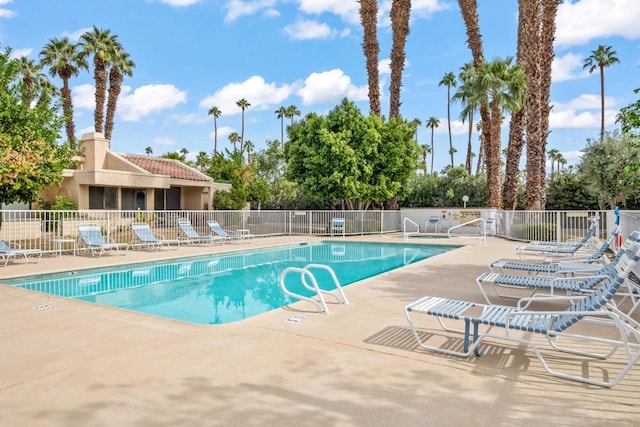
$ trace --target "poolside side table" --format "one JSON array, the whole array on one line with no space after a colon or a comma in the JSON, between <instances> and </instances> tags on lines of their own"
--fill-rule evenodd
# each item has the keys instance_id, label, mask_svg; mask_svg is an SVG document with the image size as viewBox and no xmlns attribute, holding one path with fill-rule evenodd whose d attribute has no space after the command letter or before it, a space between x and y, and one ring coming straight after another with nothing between
<instances>
[{"instance_id":1,"label":"poolside side table","mask_svg":"<svg viewBox=\"0 0 640 427\"><path fill-rule=\"evenodd\" d=\"M252 237L250 233L250 229L240 229L236 230L237 235L240 236L240 237L242 240L247 239Z\"/></svg>"},{"instance_id":2,"label":"poolside side table","mask_svg":"<svg viewBox=\"0 0 640 427\"><path fill-rule=\"evenodd\" d=\"M77 239L65 238L60 238L58 239L53 239L52 241L54 244L54 249L58 254L58 256L62 256L63 248L64 244L72 244L73 255L76 256L77 249L76 240Z\"/></svg>"}]
</instances>

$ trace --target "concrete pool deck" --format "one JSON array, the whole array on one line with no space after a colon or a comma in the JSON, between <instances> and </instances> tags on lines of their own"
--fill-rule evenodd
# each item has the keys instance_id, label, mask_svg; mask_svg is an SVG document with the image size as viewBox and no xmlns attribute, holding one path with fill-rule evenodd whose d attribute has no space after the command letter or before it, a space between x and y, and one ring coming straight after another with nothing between
<instances>
[{"instance_id":1,"label":"concrete pool deck","mask_svg":"<svg viewBox=\"0 0 640 427\"><path fill-rule=\"evenodd\" d=\"M640 414L640 365L635 366L615 388L607 389L555 378L546 373L533 353L522 346L501 341L485 345L483 357L458 358L418 350L404 317L403 307L425 294L483 302L475 279L495 259L514 256L518 243L490 237L486 247L478 247L473 240L411 239L416 244L465 244L469 245L346 287L350 306L330 304L331 314L316 314L305 301L235 323L222 325L195 325L0 285L0 426L403 426L482 425L501 426L526 425L637 425ZM83 256L43 257L39 264L14 263L0 270L1 278L98 266L137 262L314 240L307 237L276 237L208 247L182 247L177 251L130 251L126 256L106 255L99 259ZM555 363L579 360L575 368L599 374L620 367L616 360L594 362L568 355L550 353ZM346 240L403 241L399 235L351 237ZM448 340L445 345L459 345L459 337L435 328L429 331ZM295 324L284 320L299 315L305 317ZM425 319L424 326L437 326L435 319Z\"/></svg>"}]
</instances>

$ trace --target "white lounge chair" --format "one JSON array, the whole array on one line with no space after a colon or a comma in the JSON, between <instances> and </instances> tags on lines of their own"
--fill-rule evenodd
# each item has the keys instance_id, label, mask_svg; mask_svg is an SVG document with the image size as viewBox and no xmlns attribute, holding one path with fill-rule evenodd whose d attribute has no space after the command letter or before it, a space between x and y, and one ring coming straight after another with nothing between
<instances>
[{"instance_id":1,"label":"white lounge chair","mask_svg":"<svg viewBox=\"0 0 640 427\"><path fill-rule=\"evenodd\" d=\"M607 277L592 292L580 297L545 297L544 302L566 302L570 306L564 310L550 310L540 311L527 309L536 298L522 299L516 307L477 303L465 301L426 296L406 306L405 315L411 330L420 348L456 356L481 355L479 346L486 339L497 339L523 344L531 348L549 374L562 378L610 388L618 383L640 358L640 324L617 308L612 299L640 257L640 247L636 247L635 251L626 249L614 273ZM553 350L601 359L609 359L614 353L626 362L617 374L604 371L603 380L595 379L583 360L575 361L579 365L569 373L552 368L545 358L538 344L532 339L527 338L527 334L538 334L545 337ZM420 334L412 318L412 314L423 314L436 317L443 331L463 333L462 350L428 345ZM445 324L446 319L463 322L463 329L452 328ZM572 326L588 322L591 328L575 330ZM502 328L502 333L492 333L493 328ZM521 336L518 331L528 333ZM590 349L589 344L596 345Z\"/></svg>"},{"instance_id":2,"label":"white lounge chair","mask_svg":"<svg viewBox=\"0 0 640 427\"><path fill-rule=\"evenodd\" d=\"M176 250L181 242L177 239L165 239L164 236L157 236L150 227L148 223L142 222L135 222L131 224L134 235L134 238L131 244L145 248L149 250L158 250L163 246L165 246Z\"/></svg>"},{"instance_id":3,"label":"white lounge chair","mask_svg":"<svg viewBox=\"0 0 640 427\"><path fill-rule=\"evenodd\" d=\"M90 251L93 256L101 256L105 253L115 249L118 254L125 255L120 250L122 249L127 250L129 245L126 243L117 243L108 241L103 235L99 225L95 224L79 224L78 227L82 244L86 250Z\"/></svg>"},{"instance_id":4,"label":"white lounge chair","mask_svg":"<svg viewBox=\"0 0 640 427\"><path fill-rule=\"evenodd\" d=\"M223 242L229 241L235 241L252 238L253 236L250 234L243 234L236 232L228 231L222 228L218 222L219 221L211 220L207 222L213 236L221 238Z\"/></svg>"},{"instance_id":5,"label":"white lounge chair","mask_svg":"<svg viewBox=\"0 0 640 427\"><path fill-rule=\"evenodd\" d=\"M580 252L589 251L592 253L595 251L594 247L599 247L599 241L596 237L599 221L599 217L592 219L592 223L584 237L578 241L554 242L534 241L526 245L516 247L516 252L521 259L529 256L540 257L544 260L552 258L577 256Z\"/></svg>"},{"instance_id":6,"label":"white lounge chair","mask_svg":"<svg viewBox=\"0 0 640 427\"><path fill-rule=\"evenodd\" d=\"M25 262L30 263L37 263L41 259L42 251L38 249L21 249L20 245L16 243L0 240L0 259L4 260L3 266L7 266L10 261L15 261L16 258L20 257L24 258Z\"/></svg>"},{"instance_id":7,"label":"white lounge chair","mask_svg":"<svg viewBox=\"0 0 640 427\"><path fill-rule=\"evenodd\" d=\"M200 235L194 228L190 220L186 218L178 218L177 223L180 229L180 233L178 237L181 241L192 244L212 244L219 241L222 242L224 239L221 237L213 235Z\"/></svg>"}]
</instances>

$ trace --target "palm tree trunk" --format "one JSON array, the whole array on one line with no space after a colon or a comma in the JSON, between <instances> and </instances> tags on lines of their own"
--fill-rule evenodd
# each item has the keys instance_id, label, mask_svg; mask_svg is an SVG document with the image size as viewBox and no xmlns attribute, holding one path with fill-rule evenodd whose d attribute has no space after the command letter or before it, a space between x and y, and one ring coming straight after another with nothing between
<instances>
[{"instance_id":1,"label":"palm tree trunk","mask_svg":"<svg viewBox=\"0 0 640 427\"><path fill-rule=\"evenodd\" d=\"M409 33L409 23L411 4L411 0L393 0L390 14L391 18L392 36L391 65L390 94L390 109L389 118L395 118L400 116L400 99L402 80L402 74L405 64L405 49L406 39Z\"/></svg>"},{"instance_id":2,"label":"palm tree trunk","mask_svg":"<svg viewBox=\"0 0 640 427\"><path fill-rule=\"evenodd\" d=\"M370 112L378 116L382 115L381 114L379 78L378 59L379 53L379 44L377 38L377 15L378 9L377 4L377 0L360 0L360 15L364 33L363 38L363 49L366 61L366 65L368 81L368 94L370 105Z\"/></svg>"},{"instance_id":3,"label":"palm tree trunk","mask_svg":"<svg viewBox=\"0 0 640 427\"><path fill-rule=\"evenodd\" d=\"M214 114L214 155L217 154L217 119Z\"/></svg>"},{"instance_id":4,"label":"palm tree trunk","mask_svg":"<svg viewBox=\"0 0 640 427\"><path fill-rule=\"evenodd\" d=\"M500 104L498 100L494 100L491 104L491 124L492 122L491 135L489 141L485 141L485 148L487 176L487 197L488 207L500 208L502 205L501 201L500 180L500 155L501 151L500 136L501 129L500 122L500 118L502 113Z\"/></svg>"},{"instance_id":5,"label":"palm tree trunk","mask_svg":"<svg viewBox=\"0 0 640 427\"><path fill-rule=\"evenodd\" d=\"M448 101L447 105L448 127L450 151L451 166L453 169L454 165L454 152L452 142L451 122L450 117L450 87L451 86L447 85L447 95Z\"/></svg>"},{"instance_id":6,"label":"palm tree trunk","mask_svg":"<svg viewBox=\"0 0 640 427\"><path fill-rule=\"evenodd\" d=\"M604 131L605 117L605 113L604 82L604 65L600 65L600 76L601 98L601 122L600 141L602 142L604 139Z\"/></svg>"},{"instance_id":7,"label":"palm tree trunk","mask_svg":"<svg viewBox=\"0 0 640 427\"><path fill-rule=\"evenodd\" d=\"M61 95L63 100L63 110L65 117L65 127L68 140L72 149L76 150L77 148L75 136L75 127L73 119L73 109L71 97L71 91L68 82L68 78L63 79L63 86L61 91Z\"/></svg>"},{"instance_id":8,"label":"palm tree trunk","mask_svg":"<svg viewBox=\"0 0 640 427\"><path fill-rule=\"evenodd\" d=\"M105 62L96 55L94 58L94 66L95 68L94 73L96 85L95 92L95 102L94 123L95 131L99 133L103 132L104 109L107 75Z\"/></svg>"},{"instance_id":9,"label":"palm tree trunk","mask_svg":"<svg viewBox=\"0 0 640 427\"><path fill-rule=\"evenodd\" d=\"M431 136L431 174L433 174L434 170L434 129L432 126L431 131L432 129Z\"/></svg>"},{"instance_id":10,"label":"palm tree trunk","mask_svg":"<svg viewBox=\"0 0 640 427\"><path fill-rule=\"evenodd\" d=\"M507 152L507 157L505 169L505 175L503 188L504 210L515 210L517 206L518 183L519 166L524 144L524 121L525 115L524 108L512 115L509 133L509 142Z\"/></svg>"},{"instance_id":11,"label":"palm tree trunk","mask_svg":"<svg viewBox=\"0 0 640 427\"><path fill-rule=\"evenodd\" d=\"M468 122L469 122L468 129L468 143L465 164L465 168L470 176L472 172L471 168L472 154L472 145L473 123L473 111L469 111Z\"/></svg>"},{"instance_id":12,"label":"palm tree trunk","mask_svg":"<svg viewBox=\"0 0 640 427\"><path fill-rule=\"evenodd\" d=\"M109 75L109 83L105 129L105 139L110 141L114 124L114 117L117 106L117 99L121 91L121 84L123 77L118 67L113 67Z\"/></svg>"}]
</instances>

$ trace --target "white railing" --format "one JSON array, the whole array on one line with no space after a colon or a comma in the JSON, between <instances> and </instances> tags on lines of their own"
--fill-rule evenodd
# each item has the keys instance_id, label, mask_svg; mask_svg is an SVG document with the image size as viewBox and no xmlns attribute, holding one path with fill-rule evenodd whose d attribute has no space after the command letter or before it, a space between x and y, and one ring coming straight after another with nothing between
<instances>
[{"instance_id":1,"label":"white railing","mask_svg":"<svg viewBox=\"0 0 640 427\"><path fill-rule=\"evenodd\" d=\"M479 218L451 227L447 231L447 236L450 238L469 238L478 240L478 245L486 246L487 222L484 218ZM461 230L461 234L451 234L455 230Z\"/></svg>"},{"instance_id":2,"label":"white railing","mask_svg":"<svg viewBox=\"0 0 640 427\"><path fill-rule=\"evenodd\" d=\"M419 234L420 230L419 229L419 225L410 219L405 217L403 221L403 232L404 240L408 240L410 235L413 234ZM416 231L412 232L407 230L407 223L416 227Z\"/></svg>"}]
</instances>

